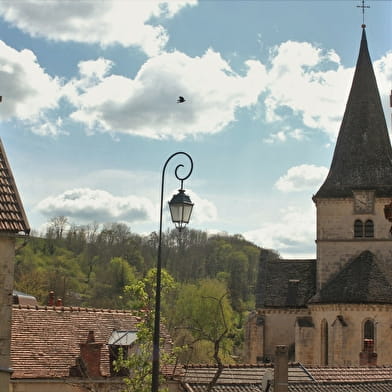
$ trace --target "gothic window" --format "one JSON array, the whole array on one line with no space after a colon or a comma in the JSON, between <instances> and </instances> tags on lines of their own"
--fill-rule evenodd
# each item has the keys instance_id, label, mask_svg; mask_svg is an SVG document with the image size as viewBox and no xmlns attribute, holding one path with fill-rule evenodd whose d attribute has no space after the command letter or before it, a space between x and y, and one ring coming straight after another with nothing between
<instances>
[{"instance_id":1,"label":"gothic window","mask_svg":"<svg viewBox=\"0 0 392 392\"><path fill-rule=\"evenodd\" d=\"M364 322L363 327L363 351L370 352L374 352L375 332L375 328L374 321L369 319Z\"/></svg>"},{"instance_id":2,"label":"gothic window","mask_svg":"<svg viewBox=\"0 0 392 392\"><path fill-rule=\"evenodd\" d=\"M324 318L321 323L321 365L328 365L328 346L329 344L328 339L329 341L328 334L328 323Z\"/></svg>"},{"instance_id":3,"label":"gothic window","mask_svg":"<svg viewBox=\"0 0 392 392\"><path fill-rule=\"evenodd\" d=\"M374 237L374 225L372 220L367 220L365 223L365 237Z\"/></svg>"},{"instance_id":4,"label":"gothic window","mask_svg":"<svg viewBox=\"0 0 392 392\"><path fill-rule=\"evenodd\" d=\"M356 238L363 237L363 222L360 220L355 220L354 225L354 237Z\"/></svg>"}]
</instances>

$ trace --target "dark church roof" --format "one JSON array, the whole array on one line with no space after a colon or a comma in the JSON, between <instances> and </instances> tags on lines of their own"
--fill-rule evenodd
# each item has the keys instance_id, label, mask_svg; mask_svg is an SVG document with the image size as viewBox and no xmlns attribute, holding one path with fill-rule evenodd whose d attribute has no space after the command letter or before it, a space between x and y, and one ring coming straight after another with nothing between
<instances>
[{"instance_id":1,"label":"dark church roof","mask_svg":"<svg viewBox=\"0 0 392 392\"><path fill-rule=\"evenodd\" d=\"M353 197L352 189L369 189L376 191L376 196L383 197L392 197L392 150L377 84L368 49L365 28L363 27L361 44L352 85L336 145L332 162L328 176L314 198L345 197Z\"/></svg>"},{"instance_id":2,"label":"dark church roof","mask_svg":"<svg viewBox=\"0 0 392 392\"><path fill-rule=\"evenodd\" d=\"M385 303L392 304L392 285L387 273L372 252L365 251L351 261L335 276L328 281L321 290L311 299L310 303Z\"/></svg>"},{"instance_id":3,"label":"dark church roof","mask_svg":"<svg viewBox=\"0 0 392 392\"><path fill-rule=\"evenodd\" d=\"M261 251L256 294L256 308L273 307L305 307L309 299L315 294L316 288L316 260L312 259L302 260L293 260L273 259L269 258L267 252Z\"/></svg>"},{"instance_id":4,"label":"dark church roof","mask_svg":"<svg viewBox=\"0 0 392 392\"><path fill-rule=\"evenodd\" d=\"M2 143L0 139L0 233L16 233L23 232L27 235L30 231L29 226L23 207L10 166Z\"/></svg>"}]
</instances>

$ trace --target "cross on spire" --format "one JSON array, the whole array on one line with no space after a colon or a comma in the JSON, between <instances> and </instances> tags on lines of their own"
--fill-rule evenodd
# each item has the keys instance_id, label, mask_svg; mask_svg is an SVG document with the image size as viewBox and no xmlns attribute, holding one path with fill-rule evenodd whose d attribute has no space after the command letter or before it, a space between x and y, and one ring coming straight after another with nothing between
<instances>
[{"instance_id":1,"label":"cross on spire","mask_svg":"<svg viewBox=\"0 0 392 392\"><path fill-rule=\"evenodd\" d=\"M365 22L365 8L370 8L370 6L369 5L365 5L365 0L361 0L361 5L357 5L356 7L358 8L362 8L363 22L362 26L363 28L366 27Z\"/></svg>"}]
</instances>

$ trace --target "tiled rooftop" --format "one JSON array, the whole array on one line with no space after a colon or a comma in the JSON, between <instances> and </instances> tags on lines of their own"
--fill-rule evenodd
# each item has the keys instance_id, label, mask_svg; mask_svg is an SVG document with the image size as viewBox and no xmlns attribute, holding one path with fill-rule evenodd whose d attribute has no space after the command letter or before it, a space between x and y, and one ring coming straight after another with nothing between
<instances>
[{"instance_id":1,"label":"tiled rooftop","mask_svg":"<svg viewBox=\"0 0 392 392\"><path fill-rule=\"evenodd\" d=\"M213 388L213 392L262 392L261 386L260 385L258 386L254 384L243 384L239 385L227 384L219 384ZM189 392L205 392L206 390L206 384L190 384L186 385L186 391Z\"/></svg>"},{"instance_id":2,"label":"tiled rooftop","mask_svg":"<svg viewBox=\"0 0 392 392\"><path fill-rule=\"evenodd\" d=\"M289 392L392 392L392 382L362 382L360 383L327 383L297 384L289 385Z\"/></svg>"},{"instance_id":3,"label":"tiled rooftop","mask_svg":"<svg viewBox=\"0 0 392 392\"><path fill-rule=\"evenodd\" d=\"M383 381L387 380L392 382L392 366L376 366L374 367L306 367L307 370L317 382L356 382Z\"/></svg>"},{"instance_id":4,"label":"tiled rooftop","mask_svg":"<svg viewBox=\"0 0 392 392\"><path fill-rule=\"evenodd\" d=\"M289 392L392 392L392 366L375 367L305 367L299 364L290 364L289 369ZM212 391L217 392L261 392L261 385L264 373L268 371L273 372L273 365L235 365L225 367L225 368L217 384ZM183 378L184 386L186 392L205 392L207 384L211 379L216 370L216 366L195 365L186 367ZM273 392L273 385L269 391Z\"/></svg>"},{"instance_id":5,"label":"tiled rooftop","mask_svg":"<svg viewBox=\"0 0 392 392\"><path fill-rule=\"evenodd\" d=\"M26 234L30 232L29 226L23 207L10 166L2 143L0 139L0 232L13 233L17 233L22 232Z\"/></svg>"},{"instance_id":6,"label":"tiled rooftop","mask_svg":"<svg viewBox=\"0 0 392 392\"><path fill-rule=\"evenodd\" d=\"M257 384L261 382L266 371L273 372L273 365L233 365L225 367L219 379L219 384ZM185 367L184 376L184 381L188 383L208 383L217 370L216 366L196 365L190 365ZM289 382L311 381L312 379L299 365L289 367Z\"/></svg>"},{"instance_id":7,"label":"tiled rooftop","mask_svg":"<svg viewBox=\"0 0 392 392\"><path fill-rule=\"evenodd\" d=\"M113 330L135 330L139 318L126 311L115 311L70 307L42 307L18 306L13 306L12 323L11 354L12 367L14 371L12 378L56 378L69 376L69 368L75 364L75 360L80 354L79 344L85 342L90 330L94 331L96 343L103 343L101 355L101 369L102 375L109 375L110 371L109 364L109 352L107 343Z\"/></svg>"}]
</instances>

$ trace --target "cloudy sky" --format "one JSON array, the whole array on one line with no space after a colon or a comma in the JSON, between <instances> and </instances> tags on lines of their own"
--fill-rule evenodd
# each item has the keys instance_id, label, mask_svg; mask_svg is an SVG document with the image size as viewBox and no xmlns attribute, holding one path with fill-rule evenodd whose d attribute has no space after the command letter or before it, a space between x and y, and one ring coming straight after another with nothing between
<instances>
[{"instance_id":1,"label":"cloudy sky","mask_svg":"<svg viewBox=\"0 0 392 392\"><path fill-rule=\"evenodd\" d=\"M58 0L1 0L0 7L0 132L32 228L40 231L53 216L65 215L75 224L115 222L126 222L134 233L148 233L158 229L160 188L162 167L169 156L178 151L188 152L194 160L193 174L183 184L195 205L191 228L242 235L261 246L277 250L285 257L315 257L315 208L311 199L327 174L353 74L361 37L362 11L357 0L324 1L208 0L117 0ZM392 1L368 0L365 17L368 42L389 128L390 124L389 94L392 86ZM187 168L187 159L172 160L166 172L165 200L169 200L180 184L173 175L176 165L182 162ZM164 229L172 227L166 210ZM178 95L184 96L187 102L176 104Z\"/></svg>"}]
</instances>

